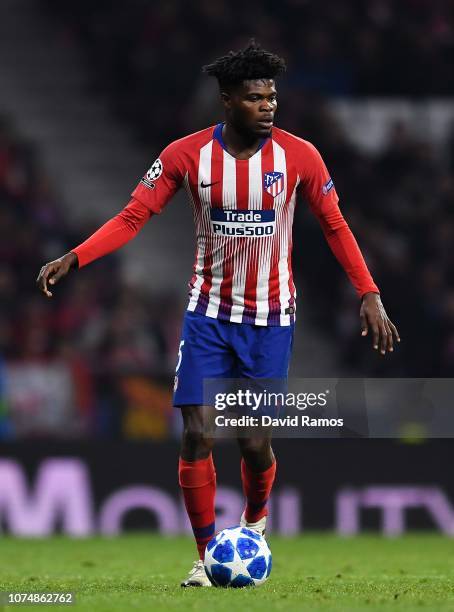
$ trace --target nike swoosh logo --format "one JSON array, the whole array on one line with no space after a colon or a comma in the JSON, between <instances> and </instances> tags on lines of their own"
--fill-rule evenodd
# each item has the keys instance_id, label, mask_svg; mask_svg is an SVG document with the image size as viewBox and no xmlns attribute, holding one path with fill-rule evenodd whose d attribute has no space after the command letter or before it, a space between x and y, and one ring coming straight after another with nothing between
<instances>
[{"instance_id":1,"label":"nike swoosh logo","mask_svg":"<svg viewBox=\"0 0 454 612\"><path fill-rule=\"evenodd\" d=\"M214 185L219 183L219 181L214 182L206 184L202 181L200 185L201 188L206 188Z\"/></svg>"}]
</instances>

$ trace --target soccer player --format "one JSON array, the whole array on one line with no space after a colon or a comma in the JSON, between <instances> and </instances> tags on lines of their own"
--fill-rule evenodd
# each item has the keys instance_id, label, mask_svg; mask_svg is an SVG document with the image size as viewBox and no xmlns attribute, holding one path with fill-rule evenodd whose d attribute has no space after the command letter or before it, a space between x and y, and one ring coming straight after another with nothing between
<instances>
[{"instance_id":1,"label":"soccer player","mask_svg":"<svg viewBox=\"0 0 454 612\"><path fill-rule=\"evenodd\" d=\"M215 410L203 402L203 379L231 378L286 379L293 340L296 304L291 264L293 214L298 195L303 196L318 219L329 245L346 272L361 301L360 312L361 334L365 336L371 331L373 348L384 355L393 350L394 339L400 341L398 331L385 312L378 289L371 276L355 239L340 211L334 184L318 151L311 143L274 126L277 98L275 79L285 70L284 60L251 42L244 50L229 53L202 69L218 80L226 121L171 143L162 152L137 185L127 206L84 242L62 257L43 266L37 280L39 288L48 298L52 296L51 288L72 268L82 268L94 260L119 248L131 240L152 216L160 214L180 187L184 187L193 211L197 237L197 252L189 289L189 303L184 320L175 378L174 405L180 407L184 423L179 464L179 481L200 557L181 586L210 586L203 565L204 549L215 532L215 505L216 475L212 457L213 439L202 426ZM263 534L265 530L268 500L276 474L276 462L268 435L238 438L241 455L241 475L246 504L240 523Z\"/></svg>"}]
</instances>

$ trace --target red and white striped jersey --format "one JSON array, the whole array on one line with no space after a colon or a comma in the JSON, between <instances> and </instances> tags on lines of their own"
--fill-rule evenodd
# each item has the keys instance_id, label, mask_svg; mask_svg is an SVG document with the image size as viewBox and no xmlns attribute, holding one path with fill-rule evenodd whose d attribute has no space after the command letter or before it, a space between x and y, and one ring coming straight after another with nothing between
<instances>
[{"instance_id":1,"label":"red and white striped jersey","mask_svg":"<svg viewBox=\"0 0 454 612\"><path fill-rule=\"evenodd\" d=\"M332 212L339 213L337 193L321 156L312 144L273 126L271 135L249 159L239 161L228 152L222 140L222 123L178 140L166 147L139 183L132 195L155 213L160 213L178 189L184 186L193 210L197 241L196 257L189 286L189 310L211 317L232 322L276 326L290 325L294 321L296 292L292 274L292 226L297 193L300 189L317 217L328 217Z\"/></svg>"}]
</instances>

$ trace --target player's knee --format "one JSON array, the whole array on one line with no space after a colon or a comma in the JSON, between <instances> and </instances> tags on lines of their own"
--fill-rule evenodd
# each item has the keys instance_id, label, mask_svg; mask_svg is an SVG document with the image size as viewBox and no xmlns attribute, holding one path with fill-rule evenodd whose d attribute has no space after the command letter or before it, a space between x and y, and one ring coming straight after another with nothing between
<instances>
[{"instance_id":1,"label":"player's knee","mask_svg":"<svg viewBox=\"0 0 454 612\"><path fill-rule=\"evenodd\" d=\"M197 430L185 427L183 431L182 440L182 454L192 456L198 459L208 456L212 450L214 441L211 437L201 430Z\"/></svg>"},{"instance_id":2,"label":"player's knee","mask_svg":"<svg viewBox=\"0 0 454 612\"><path fill-rule=\"evenodd\" d=\"M267 454L271 451L271 444L270 439L266 438L256 438L251 438L239 439L239 442L242 454L244 456L252 455L253 456Z\"/></svg>"}]
</instances>

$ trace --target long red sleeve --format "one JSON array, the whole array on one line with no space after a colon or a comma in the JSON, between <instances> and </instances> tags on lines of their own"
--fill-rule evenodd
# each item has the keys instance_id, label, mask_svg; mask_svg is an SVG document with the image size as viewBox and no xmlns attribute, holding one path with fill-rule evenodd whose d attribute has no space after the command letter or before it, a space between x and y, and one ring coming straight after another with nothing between
<instances>
[{"instance_id":1,"label":"long red sleeve","mask_svg":"<svg viewBox=\"0 0 454 612\"><path fill-rule=\"evenodd\" d=\"M80 268L101 257L118 249L134 238L140 230L151 217L153 214L147 206L133 197L124 209L114 217L108 221L86 240L78 246L72 250L76 255L78 259L78 267Z\"/></svg>"},{"instance_id":2,"label":"long red sleeve","mask_svg":"<svg viewBox=\"0 0 454 612\"><path fill-rule=\"evenodd\" d=\"M337 206L333 206L330 211L317 216L322 228L323 232L330 247L335 256L344 269L360 297L369 292L379 293L379 289L374 282L355 238L343 216L340 210Z\"/></svg>"},{"instance_id":3,"label":"long red sleeve","mask_svg":"<svg viewBox=\"0 0 454 612\"><path fill-rule=\"evenodd\" d=\"M373 280L356 240L342 214L338 205L339 199L334 184L318 151L312 144L306 141L300 141L300 175L302 179L302 190L314 215L318 218L325 236L333 253L344 269L360 297L369 292L379 293L379 289Z\"/></svg>"}]
</instances>

